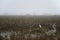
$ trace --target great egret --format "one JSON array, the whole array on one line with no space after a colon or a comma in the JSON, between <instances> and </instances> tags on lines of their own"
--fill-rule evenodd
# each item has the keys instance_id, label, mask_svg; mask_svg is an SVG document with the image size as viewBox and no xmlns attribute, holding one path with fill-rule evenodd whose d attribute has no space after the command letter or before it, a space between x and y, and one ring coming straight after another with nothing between
<instances>
[{"instance_id":1,"label":"great egret","mask_svg":"<svg viewBox=\"0 0 60 40\"><path fill-rule=\"evenodd\" d=\"M54 35L56 32L56 27L55 29L56 24L53 24L52 27L53 29L47 31L46 34L49 35Z\"/></svg>"},{"instance_id":2,"label":"great egret","mask_svg":"<svg viewBox=\"0 0 60 40\"><path fill-rule=\"evenodd\" d=\"M52 27L53 29L46 31L45 32L44 27L43 29L40 23L39 26L42 30L43 31L47 34L45 35L51 35L56 33L56 27L55 29L56 24L53 24Z\"/></svg>"}]
</instances>

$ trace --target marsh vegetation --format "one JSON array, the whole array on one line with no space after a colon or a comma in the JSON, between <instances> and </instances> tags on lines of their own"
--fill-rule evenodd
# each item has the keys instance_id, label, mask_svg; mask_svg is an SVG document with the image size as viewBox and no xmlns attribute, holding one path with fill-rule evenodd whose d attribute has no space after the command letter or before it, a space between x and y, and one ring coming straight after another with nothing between
<instances>
[{"instance_id":1,"label":"marsh vegetation","mask_svg":"<svg viewBox=\"0 0 60 40\"><path fill-rule=\"evenodd\" d=\"M0 16L0 40L60 40L60 16ZM47 32L51 30L53 30L53 26L52 28L53 24L56 24L55 29L56 27L56 32L52 35L48 35L44 32ZM39 27L39 23L41 26L42 27ZM42 30L42 28L43 28L43 29ZM50 31L50 33L51 33L51 32Z\"/></svg>"}]
</instances>

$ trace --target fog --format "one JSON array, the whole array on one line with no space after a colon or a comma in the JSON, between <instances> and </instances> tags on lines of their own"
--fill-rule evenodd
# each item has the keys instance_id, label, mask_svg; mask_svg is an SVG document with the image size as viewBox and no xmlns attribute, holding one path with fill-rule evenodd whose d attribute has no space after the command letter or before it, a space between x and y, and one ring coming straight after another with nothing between
<instances>
[{"instance_id":1,"label":"fog","mask_svg":"<svg viewBox=\"0 0 60 40\"><path fill-rule=\"evenodd\" d=\"M60 15L59 12L60 14L60 0L0 0L0 15L24 15L28 14L33 15Z\"/></svg>"}]
</instances>

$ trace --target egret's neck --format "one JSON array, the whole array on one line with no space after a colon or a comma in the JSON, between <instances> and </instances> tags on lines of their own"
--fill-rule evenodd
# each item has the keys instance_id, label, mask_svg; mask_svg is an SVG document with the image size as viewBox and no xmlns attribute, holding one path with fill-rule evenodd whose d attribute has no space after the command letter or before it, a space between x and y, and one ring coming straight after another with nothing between
<instances>
[{"instance_id":1,"label":"egret's neck","mask_svg":"<svg viewBox=\"0 0 60 40\"><path fill-rule=\"evenodd\" d=\"M54 27L52 28L56 30L55 25L55 23L52 27Z\"/></svg>"}]
</instances>

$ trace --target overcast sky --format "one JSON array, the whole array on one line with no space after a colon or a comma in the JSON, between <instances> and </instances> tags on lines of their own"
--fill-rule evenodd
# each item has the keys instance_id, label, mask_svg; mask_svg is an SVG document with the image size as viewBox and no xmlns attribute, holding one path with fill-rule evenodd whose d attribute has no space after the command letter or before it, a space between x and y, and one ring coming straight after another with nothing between
<instances>
[{"instance_id":1,"label":"overcast sky","mask_svg":"<svg viewBox=\"0 0 60 40\"><path fill-rule=\"evenodd\" d=\"M50 15L48 14L52 15L50 14L55 15L53 14L59 15L60 9L60 0L0 0L0 15L23 15L27 14L38 15L43 15L41 14L46 15Z\"/></svg>"}]
</instances>

